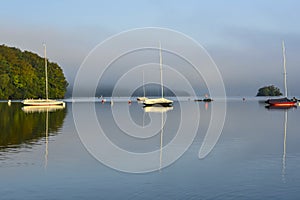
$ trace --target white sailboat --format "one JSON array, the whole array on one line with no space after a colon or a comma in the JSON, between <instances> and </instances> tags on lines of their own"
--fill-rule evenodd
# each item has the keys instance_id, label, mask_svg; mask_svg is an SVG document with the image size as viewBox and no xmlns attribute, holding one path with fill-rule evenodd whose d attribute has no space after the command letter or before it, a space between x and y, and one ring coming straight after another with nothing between
<instances>
[{"instance_id":1,"label":"white sailboat","mask_svg":"<svg viewBox=\"0 0 300 200\"><path fill-rule=\"evenodd\" d=\"M47 63L46 50L46 46L44 43L44 48L45 66L45 85L46 95L46 99L27 99L22 101L23 105L28 106L54 106L61 105L65 106L65 103L62 101L55 100L51 99L48 98L48 80Z\"/></svg>"},{"instance_id":2,"label":"white sailboat","mask_svg":"<svg viewBox=\"0 0 300 200\"><path fill-rule=\"evenodd\" d=\"M162 96L164 96L163 83L162 65L162 60L161 43L160 46L160 73L161 89L161 98L148 99L144 100L143 104L146 106L152 106L156 105L167 106L172 106L173 102L172 100L167 99Z\"/></svg>"},{"instance_id":3,"label":"white sailboat","mask_svg":"<svg viewBox=\"0 0 300 200\"><path fill-rule=\"evenodd\" d=\"M137 101L143 102L149 98L145 97L145 93L144 80L144 70L143 72L143 92L144 96L143 97L139 97L138 96Z\"/></svg>"}]
</instances>

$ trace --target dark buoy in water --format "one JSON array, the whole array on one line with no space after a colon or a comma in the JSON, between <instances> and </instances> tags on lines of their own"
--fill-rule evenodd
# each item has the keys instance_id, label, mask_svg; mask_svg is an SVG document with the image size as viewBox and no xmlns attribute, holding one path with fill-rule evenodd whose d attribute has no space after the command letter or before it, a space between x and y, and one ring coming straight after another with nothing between
<instances>
[{"instance_id":1,"label":"dark buoy in water","mask_svg":"<svg viewBox=\"0 0 300 200\"><path fill-rule=\"evenodd\" d=\"M205 102L209 102L214 101L210 98L209 98L208 94L206 94L204 99L202 100Z\"/></svg>"},{"instance_id":2,"label":"dark buoy in water","mask_svg":"<svg viewBox=\"0 0 300 200\"><path fill-rule=\"evenodd\" d=\"M214 101L210 98L206 98L202 100L205 102L209 102Z\"/></svg>"}]
</instances>

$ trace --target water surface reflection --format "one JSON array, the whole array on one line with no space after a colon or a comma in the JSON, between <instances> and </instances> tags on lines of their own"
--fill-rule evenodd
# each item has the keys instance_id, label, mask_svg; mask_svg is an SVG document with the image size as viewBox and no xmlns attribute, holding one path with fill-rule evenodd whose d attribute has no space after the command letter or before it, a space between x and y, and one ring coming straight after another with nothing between
<instances>
[{"instance_id":1,"label":"water surface reflection","mask_svg":"<svg viewBox=\"0 0 300 200\"><path fill-rule=\"evenodd\" d=\"M57 107L55 109L51 108L43 107L32 107L28 106L24 107L19 103L12 103L10 106L6 103L0 103L1 116L0 131L0 151L8 151L17 152L17 149L21 147L31 148L31 146L38 143L42 139L50 134L54 135L58 133L62 126L68 110Z\"/></svg>"},{"instance_id":2,"label":"water surface reflection","mask_svg":"<svg viewBox=\"0 0 300 200\"><path fill-rule=\"evenodd\" d=\"M95 131L89 126L85 111L90 107L95 108L97 120L106 132L106 137L112 141L121 148L134 152L157 151L152 163L157 167L167 161L172 154L168 154L164 146L171 143L180 121L180 115L191 123L193 119L191 114L196 108L200 110L200 122L193 142L182 156L172 164L157 171L139 174L125 173L113 169L93 158L86 150L80 140L75 127L72 107L77 103L68 103L66 110L60 110L49 114L49 160L47 170L44 170L45 140L45 131L46 113L25 113L21 110L22 106L14 103L8 108L7 103L1 105L2 119L11 121L6 123L6 128L1 122L1 144L7 134L4 130L12 128L17 123L23 121L18 129L14 128L17 135L23 135L19 131L32 122L24 123L25 117L32 118L35 122L30 133L37 133L20 142L9 142L19 146L34 144L27 153L25 148L16 148L20 153L7 153L8 143L7 141L0 151L2 159L0 163L0 195L2 199L95 199L226 199L300 199L300 173L299 122L300 114L299 109L279 110L267 109L256 100L243 100L228 101L226 120L222 133L211 152L203 160L198 157L199 149L204 140L211 114L211 106L216 105L217 101L212 102L207 109L204 103L188 101L184 102L183 107L187 112L182 114L176 102L173 109L163 114L157 110L153 113L145 112L142 106L134 102L130 105L126 102L115 102L113 107L107 103L100 103L80 102L76 108L86 126L84 134L89 134ZM131 136L121 131L113 120L112 108L120 110L124 107L129 109L129 114L134 122L141 127L146 127L155 119L159 126L153 137L141 138L147 136L147 132L137 132L137 135ZM171 147L177 150L181 148L182 143L176 143ZM50 125L55 118L60 119L55 125ZM189 133L188 127L182 135L186 137ZM163 120L165 124L163 131L160 127ZM102 141L96 141L99 146ZM13 163L27 163L26 165Z\"/></svg>"}]
</instances>

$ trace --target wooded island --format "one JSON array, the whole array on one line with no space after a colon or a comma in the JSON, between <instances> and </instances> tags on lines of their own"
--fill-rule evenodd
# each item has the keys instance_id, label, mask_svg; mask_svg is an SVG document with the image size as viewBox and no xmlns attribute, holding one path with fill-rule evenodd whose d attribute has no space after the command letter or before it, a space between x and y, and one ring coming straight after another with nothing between
<instances>
[{"instance_id":1,"label":"wooded island","mask_svg":"<svg viewBox=\"0 0 300 200\"><path fill-rule=\"evenodd\" d=\"M21 51L20 49L13 47L9 47L4 45L0 45L0 99L15 99L38 98L45 98L45 63L43 58L34 53L27 51ZM48 84L49 98L56 99L64 98L68 84L66 79L61 68L58 64L48 61Z\"/></svg>"}]
</instances>

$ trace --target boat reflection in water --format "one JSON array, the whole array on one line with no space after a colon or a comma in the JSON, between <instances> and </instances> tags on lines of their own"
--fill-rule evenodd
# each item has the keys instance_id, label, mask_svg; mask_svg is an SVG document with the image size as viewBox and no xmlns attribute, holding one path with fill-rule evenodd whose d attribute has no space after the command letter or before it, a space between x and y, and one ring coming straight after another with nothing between
<instances>
[{"instance_id":1,"label":"boat reflection in water","mask_svg":"<svg viewBox=\"0 0 300 200\"><path fill-rule=\"evenodd\" d=\"M161 125L160 142L160 153L159 164L159 170L161 170L162 166L162 161L163 157L162 153L163 143L164 125L164 113L168 112L169 111L173 110L173 107L155 106L145 106L144 108L144 112L147 113L161 113Z\"/></svg>"},{"instance_id":2,"label":"boat reflection in water","mask_svg":"<svg viewBox=\"0 0 300 200\"><path fill-rule=\"evenodd\" d=\"M58 110L64 109L66 107L62 105L52 105L50 106L23 106L22 109L25 113L33 113L37 112L39 113L44 112L48 113L49 112L54 112Z\"/></svg>"},{"instance_id":3,"label":"boat reflection in water","mask_svg":"<svg viewBox=\"0 0 300 200\"><path fill-rule=\"evenodd\" d=\"M282 106L284 105L279 106L273 105L266 105L265 108L272 110L287 110L293 108L293 109L297 109L297 106L296 105L290 106L292 105Z\"/></svg>"},{"instance_id":4,"label":"boat reflection in water","mask_svg":"<svg viewBox=\"0 0 300 200\"><path fill-rule=\"evenodd\" d=\"M145 106L144 108L144 112L147 113L162 113L162 114L167 112L173 110L173 107L168 107L158 106L154 106L148 107L150 106Z\"/></svg>"},{"instance_id":5,"label":"boat reflection in water","mask_svg":"<svg viewBox=\"0 0 300 200\"><path fill-rule=\"evenodd\" d=\"M286 146L287 130L287 121L288 115L287 111L288 113L287 109L283 112L285 112L284 125L284 132L283 147L282 165L282 178L283 182L285 182L286 166Z\"/></svg>"},{"instance_id":6,"label":"boat reflection in water","mask_svg":"<svg viewBox=\"0 0 300 200\"><path fill-rule=\"evenodd\" d=\"M49 136L49 112L53 112L64 109L65 108L65 104L61 105L57 105L43 106L23 106L22 109L25 113L46 113L45 126L45 162L44 166L46 170L48 163L48 154Z\"/></svg>"},{"instance_id":7,"label":"boat reflection in water","mask_svg":"<svg viewBox=\"0 0 300 200\"><path fill-rule=\"evenodd\" d=\"M46 148L45 153L45 166L47 165L48 153L48 142L49 134L53 135L57 134L62 126L67 113L66 109L62 106L23 106L19 103L15 103L9 106L5 103L0 103L0 109L2 113L2 116L5 116L5 120L0 123L0 157L1 155L5 156L6 154L22 152L21 148L29 148L29 149L38 144L45 144Z\"/></svg>"},{"instance_id":8,"label":"boat reflection in water","mask_svg":"<svg viewBox=\"0 0 300 200\"><path fill-rule=\"evenodd\" d=\"M287 131L288 117L288 113L290 110L290 108L298 108L295 106L293 107L289 106L285 107L281 106L280 107L276 106L266 106L268 109L276 111L276 110L284 112L284 121L283 142L283 146L282 163L282 169L281 173L282 177L282 180L285 184L286 180L286 155L287 143L286 145L287 137Z\"/></svg>"}]
</instances>

